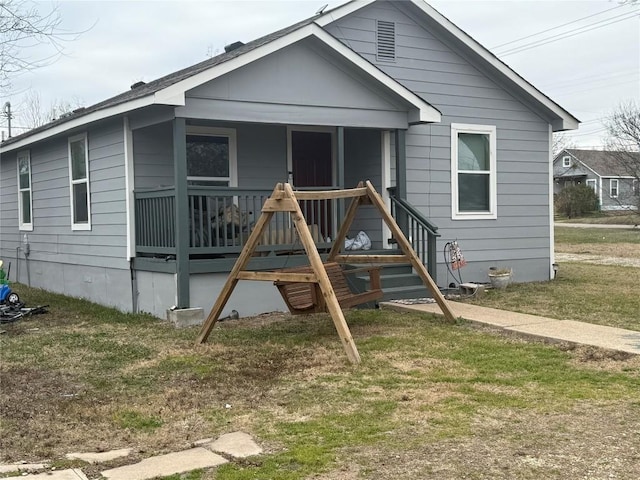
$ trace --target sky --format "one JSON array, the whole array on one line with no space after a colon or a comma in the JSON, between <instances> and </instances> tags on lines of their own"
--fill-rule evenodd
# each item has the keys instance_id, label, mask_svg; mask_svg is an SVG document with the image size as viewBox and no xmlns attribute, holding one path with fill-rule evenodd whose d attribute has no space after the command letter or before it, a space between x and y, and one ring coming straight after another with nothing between
<instances>
[{"instance_id":1,"label":"sky","mask_svg":"<svg viewBox=\"0 0 640 480\"><path fill-rule=\"evenodd\" d=\"M69 102L77 106L87 106L127 90L136 81L150 81L224 51L224 46L239 40L246 42L311 16L326 3L330 9L346 1L310 0L262 0L206 1L62 0L57 3L62 29L80 34L72 41L62 43L63 55L56 55L49 45L31 48L23 52L34 60L55 56L46 65L13 78L11 87L2 92L1 104L10 101L15 115L14 126L21 127L25 92L37 92L45 109L55 102ZM573 0L537 1L433 0L428 3L491 51L523 77L583 122L579 130L568 134L568 142L579 148L602 148L606 133L602 122L619 104L640 99L640 1L596 0L591 1ZM44 14L51 9L52 2L34 2ZM0 129L6 130L6 119L2 118Z\"/></svg>"}]
</instances>

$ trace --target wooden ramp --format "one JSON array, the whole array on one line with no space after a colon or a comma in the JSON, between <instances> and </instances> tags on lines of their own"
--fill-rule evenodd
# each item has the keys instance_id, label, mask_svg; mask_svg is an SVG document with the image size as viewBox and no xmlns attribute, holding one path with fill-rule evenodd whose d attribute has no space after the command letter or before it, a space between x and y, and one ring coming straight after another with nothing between
<instances>
[{"instance_id":1,"label":"wooden ramp","mask_svg":"<svg viewBox=\"0 0 640 480\"><path fill-rule=\"evenodd\" d=\"M239 280L268 281L283 285L300 284L311 284L321 298L316 300L331 316L348 358L353 363L360 363L360 357L343 314L340 301L314 242L313 238L300 207L298 200L352 199L327 260L331 272L335 272L332 264L355 263L369 264L376 263L410 263L431 293L445 316L451 322L455 321L456 316L390 213L385 207L383 200L370 182L360 182L355 189L305 192L301 191L294 192L290 184L277 184L270 198L264 203L261 214L216 301L203 325L196 342L198 344L204 343L208 337ZM250 271L245 268L262 238L262 234L276 212L289 212L310 263L306 269L289 269L277 271ZM360 205L373 205L378 211L390 230L403 255L341 255L340 251Z\"/></svg>"}]
</instances>

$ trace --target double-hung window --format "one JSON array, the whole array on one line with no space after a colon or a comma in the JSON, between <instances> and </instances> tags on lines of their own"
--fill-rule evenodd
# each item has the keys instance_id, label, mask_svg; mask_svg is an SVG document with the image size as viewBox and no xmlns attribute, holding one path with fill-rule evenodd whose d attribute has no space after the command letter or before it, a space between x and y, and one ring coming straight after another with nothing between
<instances>
[{"instance_id":1,"label":"double-hung window","mask_svg":"<svg viewBox=\"0 0 640 480\"><path fill-rule=\"evenodd\" d=\"M571 159L571 157L569 156L564 156L563 159L563 167L568 168L572 166Z\"/></svg>"},{"instance_id":2,"label":"double-hung window","mask_svg":"<svg viewBox=\"0 0 640 480\"><path fill-rule=\"evenodd\" d=\"M597 194L597 180L595 179L587 179L586 181L586 185L591 188L592 188L595 193Z\"/></svg>"},{"instance_id":3,"label":"double-hung window","mask_svg":"<svg viewBox=\"0 0 640 480\"><path fill-rule=\"evenodd\" d=\"M19 230L33 231L33 223L31 174L30 151L23 151L18 153L17 158L18 192L19 218Z\"/></svg>"},{"instance_id":4,"label":"double-hung window","mask_svg":"<svg viewBox=\"0 0 640 480\"><path fill-rule=\"evenodd\" d=\"M609 193L611 198L617 198L618 196L619 187L619 183L618 179L610 179L610 189Z\"/></svg>"},{"instance_id":5,"label":"double-hung window","mask_svg":"<svg viewBox=\"0 0 640 480\"><path fill-rule=\"evenodd\" d=\"M91 224L90 192L87 135L85 133L69 138L69 162L70 184L71 212L72 230L91 230Z\"/></svg>"},{"instance_id":6,"label":"double-hung window","mask_svg":"<svg viewBox=\"0 0 640 480\"><path fill-rule=\"evenodd\" d=\"M452 219L497 219L496 143L496 126L458 124L451 124L452 178Z\"/></svg>"},{"instance_id":7,"label":"double-hung window","mask_svg":"<svg viewBox=\"0 0 640 480\"><path fill-rule=\"evenodd\" d=\"M186 154L187 160L187 178L190 185L222 186L237 186L237 169L236 136L235 129L195 127L188 127L186 141L187 150Z\"/></svg>"}]
</instances>

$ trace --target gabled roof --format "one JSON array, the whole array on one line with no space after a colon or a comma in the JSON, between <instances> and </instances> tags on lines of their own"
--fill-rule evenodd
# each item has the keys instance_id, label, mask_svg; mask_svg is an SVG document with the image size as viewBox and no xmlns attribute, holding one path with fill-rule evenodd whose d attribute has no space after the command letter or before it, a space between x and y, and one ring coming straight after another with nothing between
<instances>
[{"instance_id":1,"label":"gabled roof","mask_svg":"<svg viewBox=\"0 0 640 480\"><path fill-rule=\"evenodd\" d=\"M496 71L502 75L517 88L558 118L552 125L554 131L572 130L578 128L579 120L532 85L503 62L486 48L423 0L406 0L407 4L413 5L437 23L477 55ZM316 19L316 23L321 26L325 26L379 0L353 0L328 12L320 18Z\"/></svg>"},{"instance_id":2,"label":"gabled roof","mask_svg":"<svg viewBox=\"0 0 640 480\"><path fill-rule=\"evenodd\" d=\"M560 158L569 155L591 170L597 175L601 177L623 177L629 175L616 159L616 152L599 150L565 149L556 156L554 162ZM640 163L640 152L625 152L625 155L629 155L636 156Z\"/></svg>"},{"instance_id":3,"label":"gabled roof","mask_svg":"<svg viewBox=\"0 0 640 480\"><path fill-rule=\"evenodd\" d=\"M315 23L319 16L328 14L329 12L307 19L268 35L261 37L235 49L142 85L86 108L79 109L52 122L7 140L0 145L0 151L9 151L92 122L155 104L180 106L185 104L185 91L205 83L259 59L271 53L308 37L315 37L374 80L393 92L415 108L417 112L410 119L410 123L440 122L441 116L440 112L420 97L386 74L325 31Z\"/></svg>"},{"instance_id":4,"label":"gabled roof","mask_svg":"<svg viewBox=\"0 0 640 480\"><path fill-rule=\"evenodd\" d=\"M409 121L413 123L440 122L440 112L423 99L386 74L325 31L323 27L378 0L353 0L343 5L252 41L238 48L142 85L86 108L80 109L43 126L11 138L0 144L0 152L13 150L90 123L152 105L184 105L186 91L303 39L312 36L318 38L336 52L372 78L413 106L417 112ZM510 81L514 85L555 116L553 127L555 131L577 128L579 121L565 110L540 92L467 34L422 0L407 0L444 28Z\"/></svg>"}]
</instances>

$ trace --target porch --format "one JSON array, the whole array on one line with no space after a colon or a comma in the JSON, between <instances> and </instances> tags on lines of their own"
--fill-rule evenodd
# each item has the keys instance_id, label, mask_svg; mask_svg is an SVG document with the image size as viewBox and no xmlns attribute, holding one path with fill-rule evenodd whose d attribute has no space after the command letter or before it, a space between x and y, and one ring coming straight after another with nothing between
<instances>
[{"instance_id":1,"label":"porch","mask_svg":"<svg viewBox=\"0 0 640 480\"><path fill-rule=\"evenodd\" d=\"M188 186L186 202L179 200L175 187L165 187L135 192L135 220L136 255L133 259L133 269L140 271L176 274L179 300L181 287L188 295L189 275L194 274L225 274L231 270L254 227L264 202L271 194L273 190L224 187ZM254 270L268 270L307 264L308 260L288 213L277 212L262 237L248 268ZM396 196L396 188L390 188L389 197L392 214L434 280L436 273L436 250L437 228L408 203ZM321 255L329 251L348 205L341 199L299 200L317 247ZM393 241L383 240L383 231L369 231L372 242L372 251L380 254L395 253ZM178 206L187 203L187 229L179 229ZM357 218L353 223L364 222L371 219ZM363 252L353 251L354 256ZM397 281L392 285L398 288Z\"/></svg>"}]
</instances>

